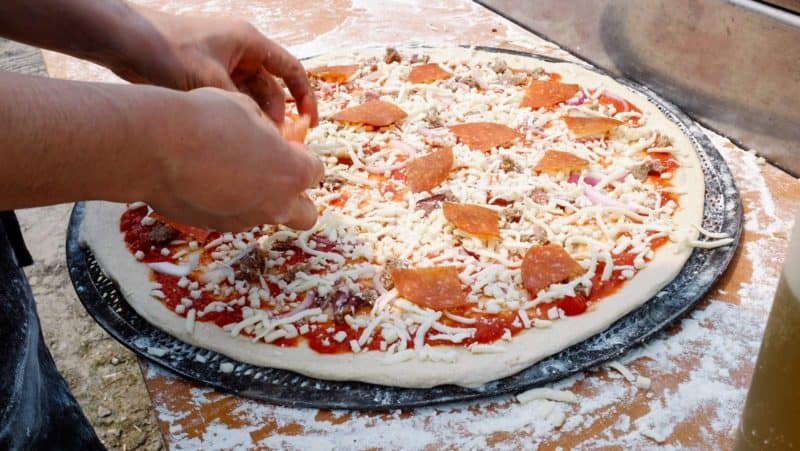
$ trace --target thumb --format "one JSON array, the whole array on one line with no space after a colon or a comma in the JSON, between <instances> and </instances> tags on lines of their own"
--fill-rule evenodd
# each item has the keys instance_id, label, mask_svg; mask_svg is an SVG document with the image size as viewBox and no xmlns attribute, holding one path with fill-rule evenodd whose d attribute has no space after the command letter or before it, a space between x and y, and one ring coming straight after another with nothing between
<instances>
[{"instance_id":1,"label":"thumb","mask_svg":"<svg viewBox=\"0 0 800 451\"><path fill-rule=\"evenodd\" d=\"M317 221L318 211L313 202L305 193L301 193L289 207L289 218L285 225L290 228L298 230L307 230L313 227Z\"/></svg>"}]
</instances>

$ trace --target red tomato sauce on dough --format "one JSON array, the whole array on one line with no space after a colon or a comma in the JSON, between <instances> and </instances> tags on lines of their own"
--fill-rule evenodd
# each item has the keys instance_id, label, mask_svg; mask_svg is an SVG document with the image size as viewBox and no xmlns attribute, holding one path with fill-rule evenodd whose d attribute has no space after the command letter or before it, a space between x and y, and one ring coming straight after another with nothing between
<instances>
[{"instance_id":1,"label":"red tomato sauce on dough","mask_svg":"<svg viewBox=\"0 0 800 451\"><path fill-rule=\"evenodd\" d=\"M141 223L148 210L144 208L128 209L120 218L120 230L124 235L124 240L131 253L141 251L146 255L140 260L145 263L166 262L174 263L175 259L171 256L179 246L152 246L148 234L152 226L146 226ZM173 311L181 303L181 299L187 298L192 300L192 308L201 313L211 302L229 300L239 296L238 293L228 299L222 297L216 298L204 291L198 299L190 298L190 288L178 286L178 278L151 270L151 279L161 285L160 291L166 296L160 301ZM196 317L197 322L211 322L221 327L228 324L241 322L243 318L240 306L230 306L234 311L225 310L221 312L211 311L200 317ZM171 250L170 255L166 256L162 255L160 250L165 247ZM209 240L215 239L220 235L215 232L209 236ZM188 236L179 236L178 239L185 240L193 240ZM298 252L292 258L298 258Z\"/></svg>"}]
</instances>

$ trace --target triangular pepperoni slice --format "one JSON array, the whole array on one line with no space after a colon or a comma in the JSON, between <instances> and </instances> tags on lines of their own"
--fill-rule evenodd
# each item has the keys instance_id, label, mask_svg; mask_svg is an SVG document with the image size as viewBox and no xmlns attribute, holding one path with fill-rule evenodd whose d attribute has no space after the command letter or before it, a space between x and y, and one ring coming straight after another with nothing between
<instances>
[{"instance_id":1,"label":"triangular pepperoni slice","mask_svg":"<svg viewBox=\"0 0 800 451\"><path fill-rule=\"evenodd\" d=\"M337 65L327 66L328 65L312 68L307 70L309 76L328 82L343 83L349 80L359 69L359 65Z\"/></svg>"},{"instance_id":2,"label":"triangular pepperoni slice","mask_svg":"<svg viewBox=\"0 0 800 451\"><path fill-rule=\"evenodd\" d=\"M576 84L561 83L556 81L542 81L533 79L526 89L525 94L521 103L521 107L527 107L535 109L557 105L571 98L580 90L580 86Z\"/></svg>"},{"instance_id":3,"label":"triangular pepperoni slice","mask_svg":"<svg viewBox=\"0 0 800 451\"><path fill-rule=\"evenodd\" d=\"M486 152L496 147L504 147L510 144L513 140L522 136L517 131L505 125L496 123L486 122L476 122L449 126L449 128L461 142L467 145L470 149L479 150Z\"/></svg>"},{"instance_id":4,"label":"triangular pepperoni slice","mask_svg":"<svg viewBox=\"0 0 800 451\"><path fill-rule=\"evenodd\" d=\"M334 114L331 118L337 121L349 122L381 127L390 125L404 119L407 115L407 113L392 103L380 100L371 100L359 105L345 109Z\"/></svg>"},{"instance_id":5,"label":"triangular pepperoni slice","mask_svg":"<svg viewBox=\"0 0 800 451\"><path fill-rule=\"evenodd\" d=\"M443 205L443 212L446 219L456 227L472 235L487 239L500 236L499 229L499 214L495 211L478 205L460 204L445 202Z\"/></svg>"},{"instance_id":6,"label":"triangular pepperoni slice","mask_svg":"<svg viewBox=\"0 0 800 451\"><path fill-rule=\"evenodd\" d=\"M441 148L421 157L414 159L407 163L404 170L406 182L412 192L418 192L429 191L443 182L447 179L452 169L454 161L453 153L451 148Z\"/></svg>"},{"instance_id":7,"label":"triangular pepperoni slice","mask_svg":"<svg viewBox=\"0 0 800 451\"><path fill-rule=\"evenodd\" d=\"M547 150L544 155L539 161L534 168L537 171L541 172L578 171L588 166L588 161L584 159L567 152L552 150Z\"/></svg>"},{"instance_id":8,"label":"triangular pepperoni slice","mask_svg":"<svg viewBox=\"0 0 800 451\"><path fill-rule=\"evenodd\" d=\"M613 105L617 113L624 112L633 111L638 113L642 113L640 109L631 103L624 99L615 95L606 94L604 93L599 96L597 100L599 103L607 105Z\"/></svg>"},{"instance_id":9,"label":"triangular pepperoni slice","mask_svg":"<svg viewBox=\"0 0 800 451\"><path fill-rule=\"evenodd\" d=\"M192 237L201 243L205 242L212 232L206 229L200 228L193 226L175 222L153 211L149 216L155 220L161 222L170 226L174 229L181 233Z\"/></svg>"},{"instance_id":10,"label":"triangular pepperoni slice","mask_svg":"<svg viewBox=\"0 0 800 451\"><path fill-rule=\"evenodd\" d=\"M453 75L445 70L435 63L427 63L429 64L424 64L413 66L408 76L409 83L431 83L438 80L448 79Z\"/></svg>"},{"instance_id":11,"label":"triangular pepperoni slice","mask_svg":"<svg viewBox=\"0 0 800 451\"><path fill-rule=\"evenodd\" d=\"M442 310L462 306L468 302L459 277L459 272L456 267L448 266L441 267L409 268L392 268L391 273L392 281L402 297L420 306L438 310Z\"/></svg>"},{"instance_id":12,"label":"triangular pepperoni slice","mask_svg":"<svg viewBox=\"0 0 800 451\"><path fill-rule=\"evenodd\" d=\"M523 285L532 297L536 297L539 291L546 288L555 283L563 283L584 273L585 269L573 259L561 246L554 244L532 246L522 260L521 272Z\"/></svg>"},{"instance_id":13,"label":"triangular pepperoni slice","mask_svg":"<svg viewBox=\"0 0 800 451\"><path fill-rule=\"evenodd\" d=\"M296 119L291 119L287 117L281 125L280 129L283 137L289 141L295 141L293 142L303 143L309 129L310 123L310 117L306 115L303 115Z\"/></svg>"},{"instance_id":14,"label":"triangular pepperoni slice","mask_svg":"<svg viewBox=\"0 0 800 451\"><path fill-rule=\"evenodd\" d=\"M622 121L607 117L584 117L566 116L562 118L566 124L569 130L573 133L576 138L597 137L601 137L605 135L614 128L622 124Z\"/></svg>"}]
</instances>

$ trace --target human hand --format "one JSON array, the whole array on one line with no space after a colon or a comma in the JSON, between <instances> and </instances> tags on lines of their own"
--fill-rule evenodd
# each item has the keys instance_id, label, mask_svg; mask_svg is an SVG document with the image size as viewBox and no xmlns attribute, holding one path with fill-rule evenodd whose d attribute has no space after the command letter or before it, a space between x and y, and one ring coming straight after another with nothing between
<instances>
[{"instance_id":1,"label":"human hand","mask_svg":"<svg viewBox=\"0 0 800 451\"><path fill-rule=\"evenodd\" d=\"M316 100L310 87L305 70L300 62L279 45L264 36L249 23L241 20L177 16L146 10L135 10L140 16L133 27L134 31L120 36L123 56L109 60L109 67L118 75L134 83L152 84L180 90L190 90L202 87L216 87L231 91L240 91L252 97L275 124L281 124L285 114L284 90L276 78L282 79L291 93L301 114L310 116L312 127L318 122Z\"/></svg>"},{"instance_id":2,"label":"human hand","mask_svg":"<svg viewBox=\"0 0 800 451\"><path fill-rule=\"evenodd\" d=\"M150 120L167 121L166 127L162 124L149 161L156 161L146 183L149 188L144 199L158 212L176 221L209 227L222 231L241 231L261 223L284 224L292 228L305 229L312 227L317 217L316 207L304 193L305 189L318 185L324 176L324 168L320 160L301 145L286 141L276 126L265 119L259 106L248 96L212 88L205 88L178 95L181 99L173 111L161 111L161 116Z\"/></svg>"}]
</instances>

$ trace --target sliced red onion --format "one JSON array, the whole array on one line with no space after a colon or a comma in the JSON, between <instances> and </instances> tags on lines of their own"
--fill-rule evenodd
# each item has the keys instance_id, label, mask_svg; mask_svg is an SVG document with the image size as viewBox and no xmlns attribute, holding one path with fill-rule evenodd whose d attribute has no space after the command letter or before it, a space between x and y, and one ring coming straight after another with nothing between
<instances>
[{"instance_id":1,"label":"sliced red onion","mask_svg":"<svg viewBox=\"0 0 800 451\"><path fill-rule=\"evenodd\" d=\"M390 140L388 144L392 147L396 148L405 152L409 157L413 157L417 154L417 150L412 146L404 141L396 140Z\"/></svg>"},{"instance_id":2,"label":"sliced red onion","mask_svg":"<svg viewBox=\"0 0 800 451\"><path fill-rule=\"evenodd\" d=\"M401 169L406 166L407 162L403 161L389 166L368 166L366 165L362 168L367 172L374 174L383 174L387 172L391 172L396 170Z\"/></svg>"},{"instance_id":3,"label":"sliced red onion","mask_svg":"<svg viewBox=\"0 0 800 451\"><path fill-rule=\"evenodd\" d=\"M622 209L638 213L638 208L624 203L605 194L587 185L583 185L583 194L593 203L604 206L609 207Z\"/></svg>"},{"instance_id":4,"label":"sliced red onion","mask_svg":"<svg viewBox=\"0 0 800 451\"><path fill-rule=\"evenodd\" d=\"M583 182L591 186L596 186L600 181L600 179L592 175L586 174L583 178ZM577 184L580 179L580 174L576 173L571 173L568 179L568 182Z\"/></svg>"},{"instance_id":5,"label":"sliced red onion","mask_svg":"<svg viewBox=\"0 0 800 451\"><path fill-rule=\"evenodd\" d=\"M325 237L317 235L313 235L309 238L316 244L314 249L320 251L325 252L329 252L333 251L336 247L336 243Z\"/></svg>"},{"instance_id":6,"label":"sliced red onion","mask_svg":"<svg viewBox=\"0 0 800 451\"><path fill-rule=\"evenodd\" d=\"M379 79L381 75L381 71L374 71L361 78L361 80L371 82L371 81L375 81Z\"/></svg>"},{"instance_id":7,"label":"sliced red onion","mask_svg":"<svg viewBox=\"0 0 800 451\"><path fill-rule=\"evenodd\" d=\"M306 310L310 308L313 304L316 298L316 294L311 291L307 291L304 298L302 302L296 306L292 310L287 313L279 315L275 318L280 318L289 317L296 314Z\"/></svg>"},{"instance_id":8,"label":"sliced red onion","mask_svg":"<svg viewBox=\"0 0 800 451\"><path fill-rule=\"evenodd\" d=\"M439 128L432 129L428 128L419 128L417 131L422 135L426 137L431 138L442 137L448 133L447 129L443 127Z\"/></svg>"},{"instance_id":9,"label":"sliced red onion","mask_svg":"<svg viewBox=\"0 0 800 451\"><path fill-rule=\"evenodd\" d=\"M570 99L564 102L567 105L573 106L577 106L581 105L585 102L586 98L586 97L585 93L581 90L576 96L574 96Z\"/></svg>"},{"instance_id":10,"label":"sliced red onion","mask_svg":"<svg viewBox=\"0 0 800 451\"><path fill-rule=\"evenodd\" d=\"M373 91L365 91L364 96L365 100L369 101L370 100L376 100L380 98L380 93Z\"/></svg>"},{"instance_id":11,"label":"sliced red onion","mask_svg":"<svg viewBox=\"0 0 800 451\"><path fill-rule=\"evenodd\" d=\"M547 136L544 132L544 131L536 127L535 127L531 129L531 130L533 134L541 138L546 138Z\"/></svg>"}]
</instances>

